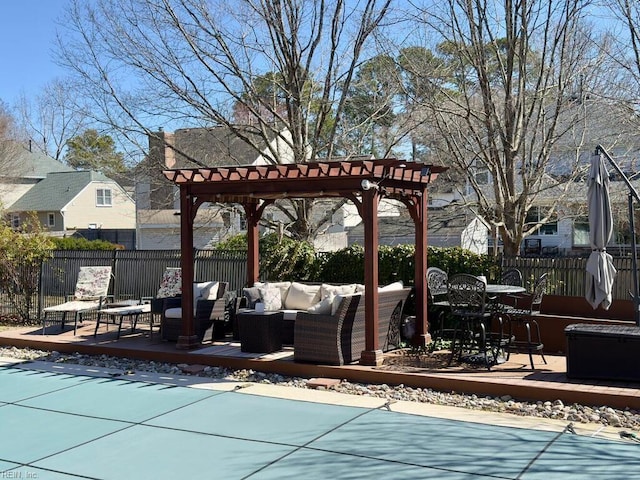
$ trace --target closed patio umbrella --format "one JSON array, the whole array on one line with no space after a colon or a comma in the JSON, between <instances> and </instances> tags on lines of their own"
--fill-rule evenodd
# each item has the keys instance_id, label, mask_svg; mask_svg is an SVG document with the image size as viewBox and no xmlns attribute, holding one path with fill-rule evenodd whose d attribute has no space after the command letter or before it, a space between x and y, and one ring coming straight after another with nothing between
<instances>
[{"instance_id":1,"label":"closed patio umbrella","mask_svg":"<svg viewBox=\"0 0 640 480\"><path fill-rule=\"evenodd\" d=\"M612 236L613 222L609 193L609 178L602 154L596 153L591 159L588 183L589 232L591 251L586 267L586 299L595 310L600 304L605 310L610 307L612 300L612 291L614 279L617 272L613 264L611 255L606 252L606 246Z\"/></svg>"}]
</instances>

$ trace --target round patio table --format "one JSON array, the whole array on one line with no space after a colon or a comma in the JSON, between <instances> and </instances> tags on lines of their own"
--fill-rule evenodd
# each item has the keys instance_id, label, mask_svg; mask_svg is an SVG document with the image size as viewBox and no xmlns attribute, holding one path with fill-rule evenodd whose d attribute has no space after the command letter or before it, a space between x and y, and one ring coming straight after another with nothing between
<instances>
[{"instance_id":1,"label":"round patio table","mask_svg":"<svg viewBox=\"0 0 640 480\"><path fill-rule=\"evenodd\" d=\"M495 284L487 284L486 289L486 293L491 295L510 294L524 293L526 290L524 287L511 285Z\"/></svg>"}]
</instances>

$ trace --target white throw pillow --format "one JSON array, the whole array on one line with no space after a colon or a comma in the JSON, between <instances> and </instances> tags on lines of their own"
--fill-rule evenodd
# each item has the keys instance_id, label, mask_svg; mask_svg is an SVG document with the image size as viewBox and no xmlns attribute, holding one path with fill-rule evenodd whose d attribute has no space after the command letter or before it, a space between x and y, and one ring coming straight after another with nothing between
<instances>
[{"instance_id":1,"label":"white throw pillow","mask_svg":"<svg viewBox=\"0 0 640 480\"><path fill-rule=\"evenodd\" d=\"M356 289L356 284L340 285L332 285L322 283L320 291L321 298L325 298L328 294L337 295L341 295L355 293Z\"/></svg>"},{"instance_id":2,"label":"white throw pillow","mask_svg":"<svg viewBox=\"0 0 640 480\"><path fill-rule=\"evenodd\" d=\"M361 295L361 293L354 293L352 294L336 295L334 298L333 303L332 301L331 316L336 315L341 304L344 299L350 297L357 295Z\"/></svg>"},{"instance_id":3,"label":"white throw pillow","mask_svg":"<svg viewBox=\"0 0 640 480\"><path fill-rule=\"evenodd\" d=\"M209 282L194 282L193 287L193 295L194 299L198 298L208 300L213 300L217 299L217 295L219 284L219 282L215 281L211 281Z\"/></svg>"},{"instance_id":4,"label":"white throw pillow","mask_svg":"<svg viewBox=\"0 0 640 480\"><path fill-rule=\"evenodd\" d=\"M260 294L262 303L264 304L264 311L273 311L282 309L282 305L281 290L276 287L259 287Z\"/></svg>"},{"instance_id":5,"label":"white throw pillow","mask_svg":"<svg viewBox=\"0 0 640 480\"><path fill-rule=\"evenodd\" d=\"M307 285L297 282L292 282L285 299L284 300L285 309L300 310L306 310L320 300L320 285Z\"/></svg>"},{"instance_id":6,"label":"white throw pillow","mask_svg":"<svg viewBox=\"0 0 640 480\"><path fill-rule=\"evenodd\" d=\"M329 315L332 313L332 306L334 301L335 295L331 294L326 295L321 301L309 307L307 311L310 313Z\"/></svg>"},{"instance_id":7,"label":"white throw pillow","mask_svg":"<svg viewBox=\"0 0 640 480\"><path fill-rule=\"evenodd\" d=\"M253 286L260 287L266 287L270 288L275 287L280 289L281 295L281 300L284 306L286 298L291 282L287 281L283 281L281 282L255 282Z\"/></svg>"}]
</instances>

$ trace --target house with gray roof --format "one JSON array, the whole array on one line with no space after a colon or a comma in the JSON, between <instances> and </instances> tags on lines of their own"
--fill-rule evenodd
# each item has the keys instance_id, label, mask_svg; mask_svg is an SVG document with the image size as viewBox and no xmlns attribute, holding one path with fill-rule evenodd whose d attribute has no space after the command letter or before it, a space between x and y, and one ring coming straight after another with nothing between
<instances>
[{"instance_id":1,"label":"house with gray roof","mask_svg":"<svg viewBox=\"0 0 640 480\"><path fill-rule=\"evenodd\" d=\"M32 151L18 142L6 140L0 143L0 203L3 208L8 208L35 185L46 178L47 174L53 172L66 172L73 171L72 168L42 153Z\"/></svg>"},{"instance_id":2,"label":"house with gray roof","mask_svg":"<svg viewBox=\"0 0 640 480\"><path fill-rule=\"evenodd\" d=\"M19 227L29 212L35 212L42 223L51 231L62 235L71 234L79 230L114 230L135 232L136 222L135 202L118 183L102 174L94 171L72 171L51 172L6 209L11 216L14 227Z\"/></svg>"}]
</instances>

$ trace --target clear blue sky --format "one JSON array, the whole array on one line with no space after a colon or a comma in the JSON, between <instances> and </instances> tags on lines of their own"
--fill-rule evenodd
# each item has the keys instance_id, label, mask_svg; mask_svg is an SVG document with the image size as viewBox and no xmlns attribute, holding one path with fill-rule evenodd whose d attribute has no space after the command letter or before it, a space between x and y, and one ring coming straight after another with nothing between
<instances>
[{"instance_id":1,"label":"clear blue sky","mask_svg":"<svg viewBox=\"0 0 640 480\"><path fill-rule=\"evenodd\" d=\"M29 95L38 95L47 83L57 77L64 77L64 72L52 61L52 53L57 25L55 20L62 15L68 0L0 0L0 59L2 67L0 75L0 99L10 106L14 104L22 93Z\"/></svg>"}]
</instances>

